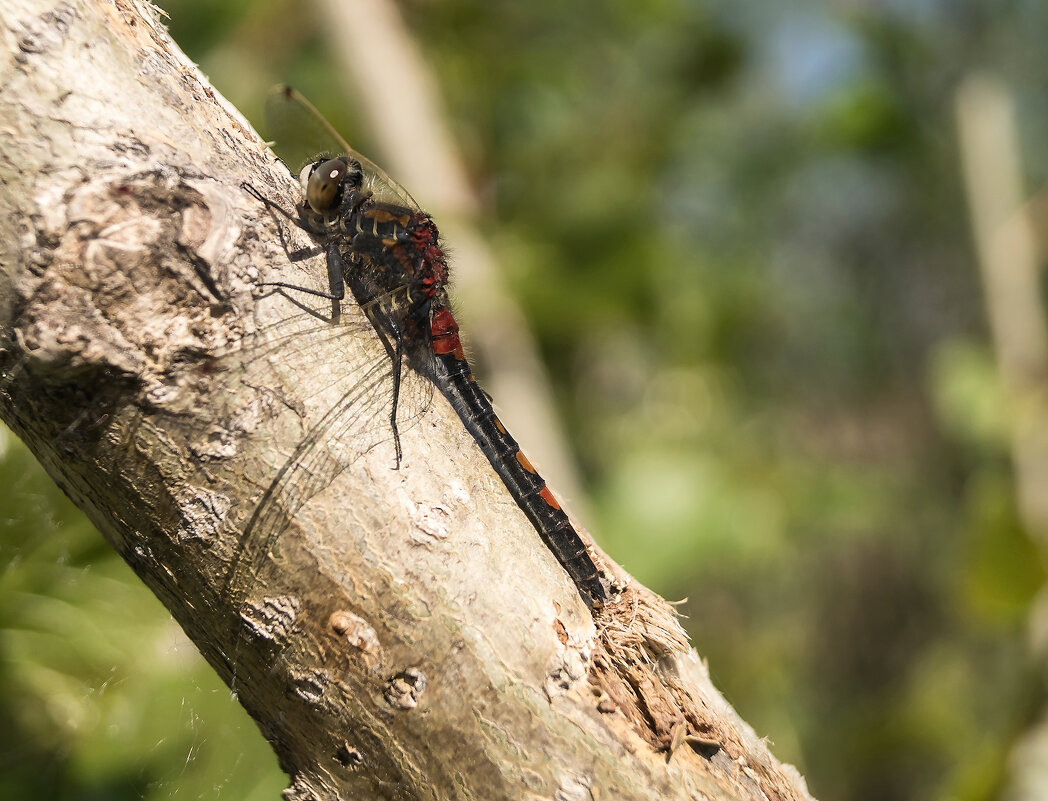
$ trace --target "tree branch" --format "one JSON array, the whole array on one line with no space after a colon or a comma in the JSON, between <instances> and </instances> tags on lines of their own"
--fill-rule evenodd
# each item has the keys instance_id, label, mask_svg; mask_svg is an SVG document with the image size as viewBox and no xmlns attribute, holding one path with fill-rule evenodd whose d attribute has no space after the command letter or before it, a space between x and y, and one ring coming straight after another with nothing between
<instances>
[{"instance_id":1,"label":"tree branch","mask_svg":"<svg viewBox=\"0 0 1048 801\"><path fill-rule=\"evenodd\" d=\"M164 604L253 716L293 780L286 797L297 799L523 797L807 799L801 777L779 765L713 688L667 604L634 583L593 618L441 397L414 379L419 417L403 430L404 462L398 471L378 406L385 366L381 345L349 306L336 324L301 312L289 296L259 293L259 280L321 284L324 271L312 262L289 263L274 218L239 186L245 179L275 201L296 197L290 177L236 111L228 107L169 40L151 8L134 2L98 3L8 2L2 22L8 59L0 90L0 242L0 414ZM330 409L346 411L333 428Z\"/></svg>"}]
</instances>

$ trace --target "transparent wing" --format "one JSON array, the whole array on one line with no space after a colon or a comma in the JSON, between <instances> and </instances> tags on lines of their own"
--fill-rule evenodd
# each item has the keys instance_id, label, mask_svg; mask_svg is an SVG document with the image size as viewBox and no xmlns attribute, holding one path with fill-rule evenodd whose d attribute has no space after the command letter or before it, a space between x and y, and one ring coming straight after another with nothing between
<instances>
[{"instance_id":1,"label":"transparent wing","mask_svg":"<svg viewBox=\"0 0 1048 801\"><path fill-rule=\"evenodd\" d=\"M333 370L325 370L316 354L325 350L317 345L331 339L358 335L363 328L373 337L374 333L366 319L348 311L337 321L326 319L317 311L308 309L262 328L184 368L173 382L194 384L199 392L186 392L184 403L195 404L202 392L214 409L214 426L198 433L190 447L199 454L209 452L219 430L253 429L257 423L243 424L243 419L256 417L259 411L243 409L233 400L222 406L213 399L238 398L238 386L279 388L285 378L290 363L301 373L333 376L326 382L313 385L317 394L299 399L308 406L320 395L344 389L335 402L311 415L307 431L292 453L272 477L241 536L240 547L226 583L239 599L248 595L280 534L303 507L364 453L393 438L390 416L392 397L391 361L381 349L373 348ZM433 385L420 376L405 369L401 386L398 425L401 434L414 426L432 402ZM276 393L269 401L276 407L288 402ZM160 412L178 413L178 402ZM285 299L275 292L272 301Z\"/></svg>"},{"instance_id":2,"label":"transparent wing","mask_svg":"<svg viewBox=\"0 0 1048 801\"><path fill-rule=\"evenodd\" d=\"M376 200L420 211L419 205L406 190L373 162L352 148L310 102L299 92L290 86L281 84L270 89L265 108L267 134L274 142L275 150L294 172L320 156L349 155L360 163L365 177L365 187L371 190Z\"/></svg>"}]
</instances>

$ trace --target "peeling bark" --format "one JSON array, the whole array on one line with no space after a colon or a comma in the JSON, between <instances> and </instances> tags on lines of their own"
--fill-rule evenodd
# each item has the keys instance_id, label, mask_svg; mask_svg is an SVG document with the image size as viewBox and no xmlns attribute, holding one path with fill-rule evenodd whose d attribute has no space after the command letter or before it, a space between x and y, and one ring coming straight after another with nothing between
<instances>
[{"instance_id":1,"label":"peeling bark","mask_svg":"<svg viewBox=\"0 0 1048 801\"><path fill-rule=\"evenodd\" d=\"M303 310L291 297L258 291L260 279L319 285L325 272L312 262L289 263L274 219L239 186L245 178L275 200L296 196L290 176L169 40L151 8L135 2L8 2L1 28L7 57L0 89L0 265L0 413L172 614L253 716L292 779L287 798L614 798L807 799L804 781L781 764L717 693L669 607L609 563L624 592L592 616L444 401L418 379L407 381L415 414L402 429L404 463L395 470L387 421L376 405L388 372L381 346L351 305L333 322L328 309ZM292 247L309 244L291 230ZM345 411L334 425L328 410Z\"/></svg>"}]
</instances>

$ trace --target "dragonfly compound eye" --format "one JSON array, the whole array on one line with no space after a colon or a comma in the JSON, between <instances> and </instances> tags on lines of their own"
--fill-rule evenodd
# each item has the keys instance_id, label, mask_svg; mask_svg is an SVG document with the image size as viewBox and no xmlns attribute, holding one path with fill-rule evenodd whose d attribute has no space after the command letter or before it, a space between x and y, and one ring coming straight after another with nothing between
<instances>
[{"instance_id":1,"label":"dragonfly compound eye","mask_svg":"<svg viewBox=\"0 0 1048 801\"><path fill-rule=\"evenodd\" d=\"M306 198L309 205L313 210L320 213L332 210L336 205L341 196L340 185L347 172L348 164L343 159L331 159L318 164L313 167L306 183Z\"/></svg>"}]
</instances>

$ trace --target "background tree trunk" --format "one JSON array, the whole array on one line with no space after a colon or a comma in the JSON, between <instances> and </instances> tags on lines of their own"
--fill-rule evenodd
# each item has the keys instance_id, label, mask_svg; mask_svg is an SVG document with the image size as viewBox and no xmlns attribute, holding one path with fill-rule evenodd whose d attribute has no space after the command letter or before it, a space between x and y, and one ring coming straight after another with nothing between
<instances>
[{"instance_id":1,"label":"background tree trunk","mask_svg":"<svg viewBox=\"0 0 1048 801\"><path fill-rule=\"evenodd\" d=\"M381 347L350 307L337 325L298 313L290 297L257 293L258 278L318 284L317 264L289 264L273 220L239 185L245 179L289 207L297 189L241 116L228 106L169 40L151 7L134 3L7 2L1 19L7 57L0 92L0 224L3 228L0 285L0 414L165 605L254 717L292 778L289 798L508 798L808 798L802 778L780 765L717 693L666 604L624 577L621 599L592 616L439 395L403 434L404 461L399 471L367 389L385 370ZM306 463L287 486L312 488L298 501L269 504L264 536L245 539L243 532L305 440L311 444ZM329 437L327 411L344 404L347 426Z\"/></svg>"}]
</instances>

